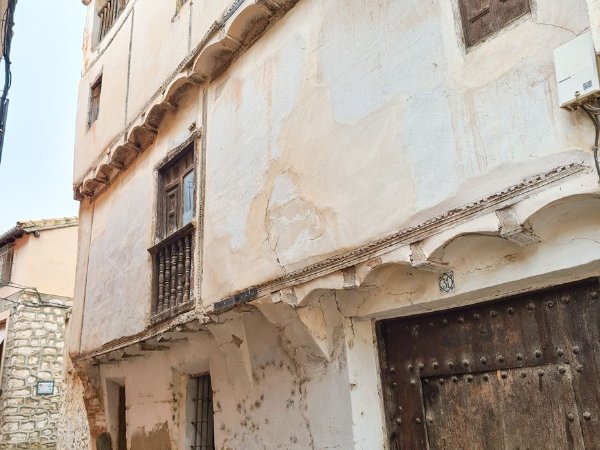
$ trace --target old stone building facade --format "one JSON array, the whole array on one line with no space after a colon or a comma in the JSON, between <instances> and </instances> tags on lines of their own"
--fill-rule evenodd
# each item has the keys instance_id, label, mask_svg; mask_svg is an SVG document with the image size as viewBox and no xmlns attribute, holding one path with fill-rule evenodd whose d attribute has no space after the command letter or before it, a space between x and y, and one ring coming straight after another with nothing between
<instances>
[{"instance_id":1,"label":"old stone building facade","mask_svg":"<svg viewBox=\"0 0 600 450\"><path fill-rule=\"evenodd\" d=\"M72 304L75 268L77 237L77 217L18 222L17 226L0 236L0 334L2 338L0 355L2 356L0 393L0 448L9 450L18 449L56 449L62 388L65 346L65 327Z\"/></svg>"},{"instance_id":2,"label":"old stone building facade","mask_svg":"<svg viewBox=\"0 0 600 450\"><path fill-rule=\"evenodd\" d=\"M425 1L399 0L89 0L74 161L74 191L81 204L75 300L67 347L73 364L63 448L79 449L89 433L89 448L121 450L208 449L330 449L513 448L515 440L540 448L598 448L600 432L600 364L596 357L600 252L600 192L593 150L595 127L583 111L560 108L553 50L580 37L600 51L600 3L596 0Z\"/></svg>"}]
</instances>

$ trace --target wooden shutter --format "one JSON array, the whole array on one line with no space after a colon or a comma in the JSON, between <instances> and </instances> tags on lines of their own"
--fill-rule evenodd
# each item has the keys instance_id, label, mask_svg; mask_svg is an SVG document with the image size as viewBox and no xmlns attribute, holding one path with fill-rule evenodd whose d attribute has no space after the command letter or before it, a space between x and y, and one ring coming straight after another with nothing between
<instances>
[{"instance_id":1,"label":"wooden shutter","mask_svg":"<svg viewBox=\"0 0 600 450\"><path fill-rule=\"evenodd\" d=\"M464 37L467 47L471 46L486 39L488 37L506 26L515 20L531 11L530 0L460 0L459 3Z\"/></svg>"},{"instance_id":2,"label":"wooden shutter","mask_svg":"<svg viewBox=\"0 0 600 450\"><path fill-rule=\"evenodd\" d=\"M9 283L11 278L14 248L14 244L8 244L1 248L0 249L0 285Z\"/></svg>"},{"instance_id":3,"label":"wooden shutter","mask_svg":"<svg viewBox=\"0 0 600 450\"><path fill-rule=\"evenodd\" d=\"M184 195L189 194L189 186L184 186L186 180L189 183L189 175L194 173L193 169L194 155L192 144L182 154L162 169L160 173L161 193L159 216L159 229L162 239L180 228L191 220L189 208L184 211ZM193 203L192 205L192 216L193 214ZM185 211L186 217L183 216Z\"/></svg>"}]
</instances>

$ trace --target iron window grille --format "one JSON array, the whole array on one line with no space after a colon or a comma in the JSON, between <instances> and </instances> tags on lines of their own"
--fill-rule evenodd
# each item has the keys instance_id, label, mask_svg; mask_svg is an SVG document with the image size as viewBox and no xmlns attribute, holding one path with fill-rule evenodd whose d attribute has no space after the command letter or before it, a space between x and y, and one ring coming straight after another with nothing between
<instances>
[{"instance_id":1,"label":"iron window grille","mask_svg":"<svg viewBox=\"0 0 600 450\"><path fill-rule=\"evenodd\" d=\"M192 385L194 396L192 400L194 405L191 411L194 415L191 421L194 433L191 441L190 450L215 450L214 437L214 427L213 408L212 389L210 375L203 375L190 378L190 382Z\"/></svg>"},{"instance_id":2,"label":"iron window grille","mask_svg":"<svg viewBox=\"0 0 600 450\"><path fill-rule=\"evenodd\" d=\"M100 99L102 87L102 76L101 74L91 87L90 90L90 99L88 115L88 127L98 119L99 113L100 103Z\"/></svg>"}]
</instances>

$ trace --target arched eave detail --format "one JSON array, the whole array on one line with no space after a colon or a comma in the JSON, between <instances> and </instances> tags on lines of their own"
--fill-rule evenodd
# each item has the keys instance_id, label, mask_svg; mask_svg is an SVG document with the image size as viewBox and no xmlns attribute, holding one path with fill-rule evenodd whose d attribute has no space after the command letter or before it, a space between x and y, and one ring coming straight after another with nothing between
<instances>
[{"instance_id":1,"label":"arched eave detail","mask_svg":"<svg viewBox=\"0 0 600 450\"><path fill-rule=\"evenodd\" d=\"M125 170L135 157L153 143L166 112L175 110L182 97L187 94L191 86L198 85L215 76L225 70L238 51L254 42L267 27L271 18L280 17L298 2L296 0L256 0L242 4L233 15L224 19L225 24L215 35L200 48L196 57L190 61L185 61L180 74L162 90L162 95L158 95L128 127L123 136L111 143L107 152L99 157L85 175L74 184L74 195L77 200L85 196L94 196L106 183L107 169L100 166L109 166L119 171ZM124 136L125 144L120 143Z\"/></svg>"},{"instance_id":2,"label":"arched eave detail","mask_svg":"<svg viewBox=\"0 0 600 450\"><path fill-rule=\"evenodd\" d=\"M256 1L240 11L233 19L230 24L226 29L226 35L238 42L242 46L246 45L253 41L267 26L273 13L269 6L267 6L267 2L261 1Z\"/></svg>"}]
</instances>

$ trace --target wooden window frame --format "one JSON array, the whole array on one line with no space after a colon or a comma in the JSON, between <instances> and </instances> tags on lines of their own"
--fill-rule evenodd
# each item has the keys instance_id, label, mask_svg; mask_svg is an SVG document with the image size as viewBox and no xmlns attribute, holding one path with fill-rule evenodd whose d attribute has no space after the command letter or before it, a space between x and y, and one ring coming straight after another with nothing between
<instances>
[{"instance_id":1,"label":"wooden window frame","mask_svg":"<svg viewBox=\"0 0 600 450\"><path fill-rule=\"evenodd\" d=\"M195 259L194 255L196 218L198 207L198 154L197 135L193 134L190 138L168 154L155 166L156 182L155 232L154 245L148 249L152 257L153 268L152 273L151 311L150 322L157 323L192 309L195 304L193 282ZM192 210L188 221L184 222L183 206L184 202L184 179L193 170L194 189L192 196ZM178 188L179 202L174 210L178 221L173 229L169 229L167 214L167 191ZM185 160L184 166L173 180L167 179L168 171Z\"/></svg>"},{"instance_id":2,"label":"wooden window frame","mask_svg":"<svg viewBox=\"0 0 600 450\"><path fill-rule=\"evenodd\" d=\"M98 120L100 112L100 103L101 99L102 89L103 73L97 76L94 82L90 85L89 96L88 119L87 125L89 129L93 123L94 123ZM95 90L99 90L97 96L95 94Z\"/></svg>"},{"instance_id":3,"label":"wooden window frame","mask_svg":"<svg viewBox=\"0 0 600 450\"><path fill-rule=\"evenodd\" d=\"M12 276L12 270L14 259L14 251L15 247L14 243L9 243L0 247L0 286L6 285L10 283Z\"/></svg>"},{"instance_id":4,"label":"wooden window frame","mask_svg":"<svg viewBox=\"0 0 600 450\"><path fill-rule=\"evenodd\" d=\"M183 228L191 222L194 222L196 212L197 182L197 155L195 139L179 147L168 155L166 160L162 162L157 168L158 176L156 225L156 238L155 243L159 243ZM192 220L183 224L183 212L184 178L192 171L194 171L194 187L192 207ZM178 203L175 210L177 223L175 229L169 231L166 214L167 214L167 192L176 188L179 190L178 194ZM183 169L180 175L173 181L165 183L165 173L171 168L175 166L188 156L188 152L191 153L191 160L189 165Z\"/></svg>"}]
</instances>

